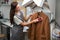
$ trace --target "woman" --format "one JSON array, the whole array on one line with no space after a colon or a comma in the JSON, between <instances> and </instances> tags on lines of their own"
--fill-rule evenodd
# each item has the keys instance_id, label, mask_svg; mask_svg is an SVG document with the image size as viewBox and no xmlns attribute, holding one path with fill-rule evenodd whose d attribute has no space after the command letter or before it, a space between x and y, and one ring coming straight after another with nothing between
<instances>
[{"instance_id":1,"label":"woman","mask_svg":"<svg viewBox=\"0 0 60 40\"><path fill-rule=\"evenodd\" d=\"M24 40L23 31L23 26L26 26L31 24L34 23L38 22L38 19L36 19L32 21L27 23L28 22L25 22L23 21L27 19L25 17L24 19L23 13L20 11L20 7L18 3L17 2L13 2L11 3L10 16L10 23L14 25L12 29L12 40ZM27 20L29 18L31 17L28 17Z\"/></svg>"}]
</instances>

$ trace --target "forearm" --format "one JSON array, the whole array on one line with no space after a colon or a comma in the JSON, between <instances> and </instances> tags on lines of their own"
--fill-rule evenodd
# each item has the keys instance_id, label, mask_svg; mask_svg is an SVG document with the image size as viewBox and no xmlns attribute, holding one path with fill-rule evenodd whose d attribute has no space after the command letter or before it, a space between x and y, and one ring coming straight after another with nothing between
<instances>
[{"instance_id":1,"label":"forearm","mask_svg":"<svg viewBox=\"0 0 60 40\"><path fill-rule=\"evenodd\" d=\"M23 26L27 26L35 22L31 21L29 22L24 22L20 24Z\"/></svg>"}]
</instances>

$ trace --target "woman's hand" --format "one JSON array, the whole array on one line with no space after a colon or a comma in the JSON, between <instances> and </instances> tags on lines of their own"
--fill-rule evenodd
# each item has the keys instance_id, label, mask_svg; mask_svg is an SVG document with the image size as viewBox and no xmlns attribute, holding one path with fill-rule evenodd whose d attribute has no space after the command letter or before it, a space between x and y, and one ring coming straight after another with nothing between
<instances>
[{"instance_id":1,"label":"woman's hand","mask_svg":"<svg viewBox=\"0 0 60 40\"><path fill-rule=\"evenodd\" d=\"M35 23L38 22L41 22L43 19L44 18L40 17L32 21Z\"/></svg>"},{"instance_id":2,"label":"woman's hand","mask_svg":"<svg viewBox=\"0 0 60 40\"><path fill-rule=\"evenodd\" d=\"M37 19L41 22L43 19L44 18L40 17Z\"/></svg>"}]
</instances>

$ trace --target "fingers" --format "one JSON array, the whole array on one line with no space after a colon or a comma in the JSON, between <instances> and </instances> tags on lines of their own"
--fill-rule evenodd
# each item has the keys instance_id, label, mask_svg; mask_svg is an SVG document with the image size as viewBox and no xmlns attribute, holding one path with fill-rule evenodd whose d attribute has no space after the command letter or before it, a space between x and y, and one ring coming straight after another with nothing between
<instances>
[{"instance_id":1,"label":"fingers","mask_svg":"<svg viewBox=\"0 0 60 40\"><path fill-rule=\"evenodd\" d=\"M41 17L39 17L38 20L41 21L44 19Z\"/></svg>"}]
</instances>

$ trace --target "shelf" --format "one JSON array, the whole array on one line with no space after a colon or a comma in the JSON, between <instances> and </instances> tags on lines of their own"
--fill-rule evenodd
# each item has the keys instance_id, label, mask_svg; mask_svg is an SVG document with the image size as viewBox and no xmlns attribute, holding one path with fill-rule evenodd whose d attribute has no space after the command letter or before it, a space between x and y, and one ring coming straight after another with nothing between
<instances>
[{"instance_id":1,"label":"shelf","mask_svg":"<svg viewBox=\"0 0 60 40\"><path fill-rule=\"evenodd\" d=\"M10 4L0 4L3 6L10 6Z\"/></svg>"}]
</instances>

